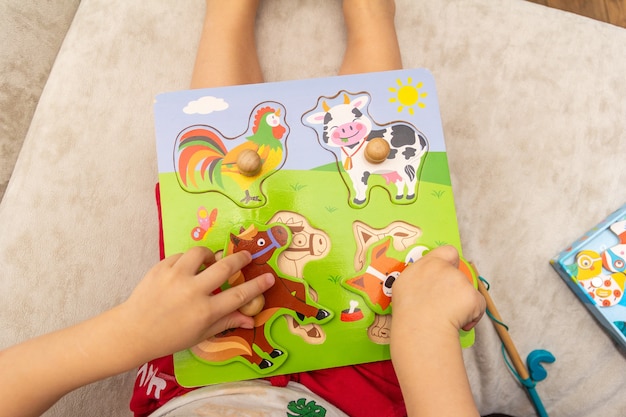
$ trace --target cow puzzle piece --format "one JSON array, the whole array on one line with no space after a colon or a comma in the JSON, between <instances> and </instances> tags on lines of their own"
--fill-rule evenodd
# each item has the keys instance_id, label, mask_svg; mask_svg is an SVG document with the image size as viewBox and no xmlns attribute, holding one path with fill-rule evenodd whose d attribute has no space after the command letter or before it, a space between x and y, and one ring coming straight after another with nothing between
<instances>
[{"instance_id":1,"label":"cow puzzle piece","mask_svg":"<svg viewBox=\"0 0 626 417\"><path fill-rule=\"evenodd\" d=\"M367 204L369 189L373 186L383 186L399 205L415 203L423 158L428 150L428 142L425 135L410 123L402 121L383 124L376 123L367 110L370 99L370 94L353 95L343 90L333 97L319 97L316 107L303 114L302 122L316 131L320 145L335 154L339 171L350 192L349 204L356 209ZM373 179L379 176L383 181Z\"/></svg>"}]
</instances>

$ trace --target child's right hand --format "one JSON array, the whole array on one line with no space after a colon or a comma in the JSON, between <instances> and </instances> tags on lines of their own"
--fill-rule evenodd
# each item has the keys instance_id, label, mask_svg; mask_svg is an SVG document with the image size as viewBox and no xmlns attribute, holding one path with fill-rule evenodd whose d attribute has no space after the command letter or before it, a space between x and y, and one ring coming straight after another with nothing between
<instances>
[{"instance_id":1,"label":"child's right hand","mask_svg":"<svg viewBox=\"0 0 626 417\"><path fill-rule=\"evenodd\" d=\"M457 250L451 246L443 246L432 251L404 270L393 285L393 314L391 334L391 356L402 390L409 415L432 416L454 415L473 416L479 415L473 399L464 365L459 338L459 329L469 330L479 321L485 310L486 301L458 268L459 258Z\"/></svg>"},{"instance_id":2,"label":"child's right hand","mask_svg":"<svg viewBox=\"0 0 626 417\"><path fill-rule=\"evenodd\" d=\"M433 250L416 262L405 269L394 283L393 290L393 315L394 327L405 327L417 324L425 325L429 328L445 327L454 329L457 333L459 329L470 330L479 321L485 310L485 301L483 297L470 283L465 275L458 269L459 261L458 251L453 246L444 246ZM392 336L397 333L394 329Z\"/></svg>"}]
</instances>

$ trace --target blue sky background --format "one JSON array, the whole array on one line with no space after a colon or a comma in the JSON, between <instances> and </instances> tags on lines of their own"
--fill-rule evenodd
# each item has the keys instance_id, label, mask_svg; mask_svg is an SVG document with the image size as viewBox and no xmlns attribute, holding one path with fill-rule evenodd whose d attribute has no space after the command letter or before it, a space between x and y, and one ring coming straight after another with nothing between
<instances>
[{"instance_id":1,"label":"blue sky background","mask_svg":"<svg viewBox=\"0 0 626 417\"><path fill-rule=\"evenodd\" d=\"M241 136L249 130L250 111L261 102L270 101L280 102L287 110L286 120L290 130L287 140L288 155L283 169L310 169L336 161L332 154L320 146L315 131L301 123L302 115L315 107L320 96L333 97L342 89L354 94L366 91L372 97L366 109L376 124L386 124L393 121L405 121L411 123L428 138L430 151L444 152L445 147L434 78L425 68L375 73L229 87L182 91L162 94L156 97L154 109L159 172L174 172L173 154L175 141L180 131L194 124L203 124L212 126L228 137ZM408 106L398 113L397 91L404 85L416 86L423 83L417 92L428 95L418 100L425 106L412 105L415 115L409 115ZM227 104L227 108L207 114L188 114L183 111L191 102L207 96L217 97ZM243 137L231 144L225 143L229 149L244 141ZM342 99L328 100L328 105L339 104ZM396 98L396 102L389 101Z\"/></svg>"}]
</instances>

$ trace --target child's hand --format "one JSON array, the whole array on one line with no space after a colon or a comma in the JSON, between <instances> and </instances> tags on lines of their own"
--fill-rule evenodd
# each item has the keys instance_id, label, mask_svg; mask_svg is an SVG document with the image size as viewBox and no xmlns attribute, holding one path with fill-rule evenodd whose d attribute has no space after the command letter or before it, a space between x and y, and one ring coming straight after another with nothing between
<instances>
[{"instance_id":1,"label":"child's hand","mask_svg":"<svg viewBox=\"0 0 626 417\"><path fill-rule=\"evenodd\" d=\"M391 334L391 358L401 385L409 415L439 416L448 415L479 416L473 399L464 365L458 333L459 329L469 330L479 321L485 310L485 299L458 269L459 255L455 248L446 246L434 250L404 270L393 285L393 314Z\"/></svg>"},{"instance_id":2,"label":"child's hand","mask_svg":"<svg viewBox=\"0 0 626 417\"><path fill-rule=\"evenodd\" d=\"M407 268L394 283L393 290L393 315L394 327L402 327L409 322L439 326L451 326L456 332L460 329L469 330L479 321L485 310L485 301L481 294L471 285L466 276L458 270L459 260L458 250L451 246L444 246L434 250Z\"/></svg>"},{"instance_id":3,"label":"child's hand","mask_svg":"<svg viewBox=\"0 0 626 417\"><path fill-rule=\"evenodd\" d=\"M229 328L244 327L252 328L254 319L242 314L236 310L272 286L275 280L271 274L264 274L250 281L213 295L213 291L220 287L227 279L251 261L250 253L240 252L226 257L216 262L213 252L203 247L194 247L185 253L168 257L152 268L138 285L128 300L121 307L135 334L131 343L138 355L143 355L148 360L188 348L211 336ZM207 267L199 273L201 266Z\"/></svg>"}]
</instances>

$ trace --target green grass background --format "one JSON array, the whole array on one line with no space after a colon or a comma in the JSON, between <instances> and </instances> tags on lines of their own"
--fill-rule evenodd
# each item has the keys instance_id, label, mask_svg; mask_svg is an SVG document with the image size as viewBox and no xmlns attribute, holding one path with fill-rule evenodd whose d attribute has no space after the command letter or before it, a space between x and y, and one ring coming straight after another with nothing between
<instances>
[{"instance_id":1,"label":"green grass background","mask_svg":"<svg viewBox=\"0 0 626 417\"><path fill-rule=\"evenodd\" d=\"M375 318L359 295L344 288L341 282L358 274L353 265L356 248L352 225L357 219L375 228L383 228L397 219L421 228L422 234L417 243L433 248L449 243L461 249L453 197L445 152L431 152L426 156L421 173L416 200L410 204L399 204L392 202L379 176L372 177L370 182L372 186L367 204L362 208L353 208L348 203L349 195L347 186L340 178L335 164L308 171L279 170L264 180L262 187L268 203L261 207L250 209L241 207L220 192L193 194L181 190L174 173L163 173L159 176L161 192L166 255L181 252L201 243L215 251L224 249L231 229L254 222L266 223L277 211L293 211L305 216L313 227L324 230L331 239L331 251L325 258L309 262L304 271L304 278L320 296L318 302L334 314L332 320L322 326L326 334L326 341L320 345L310 345L288 331L285 318L277 317L270 327L270 337L286 354L271 361L276 364L264 372L239 359L219 364L211 364L198 360L188 350L175 355L176 375L182 385L195 386L367 362L390 358L388 346L374 344L367 338L367 328ZM197 225L196 212L200 206L218 209L217 221L203 242L194 242L191 237L191 230ZM349 324L339 319L341 311L348 308L350 300L357 300L365 318ZM473 332L461 335L462 343L467 346L473 343ZM395 253L399 259L404 259L404 253Z\"/></svg>"}]
</instances>

